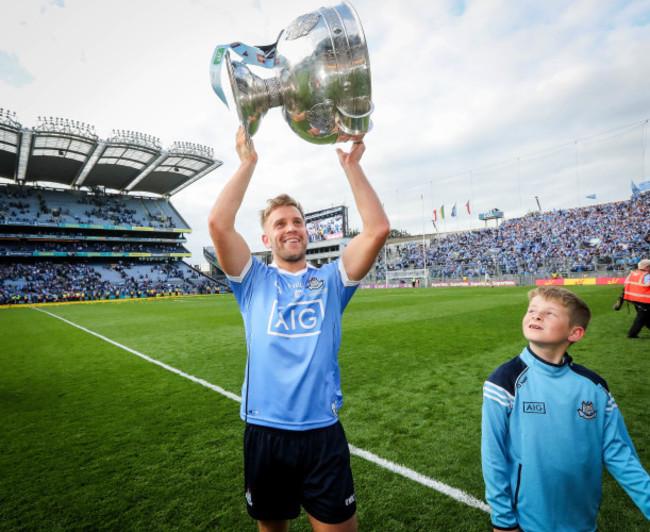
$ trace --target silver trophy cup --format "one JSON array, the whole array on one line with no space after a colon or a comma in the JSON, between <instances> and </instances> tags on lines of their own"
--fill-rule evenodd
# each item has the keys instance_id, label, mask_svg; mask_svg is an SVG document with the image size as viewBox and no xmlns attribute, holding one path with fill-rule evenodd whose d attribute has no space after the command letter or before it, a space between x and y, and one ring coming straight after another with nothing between
<instances>
[{"instance_id":1,"label":"silver trophy cup","mask_svg":"<svg viewBox=\"0 0 650 532\"><path fill-rule=\"evenodd\" d=\"M370 68L366 41L359 17L350 3L344 2L333 7L323 7L316 11L299 17L281 32L275 45L253 48L237 43L230 45L224 57L239 119L249 138L257 132L262 118L270 108L281 107L285 120L293 131L303 139L316 144L329 144L362 138L371 128L370 114L372 113ZM263 65L271 75L263 78L250 71L249 64ZM240 53L242 46L245 50L242 61L232 60L230 52ZM251 50L257 52L257 61L251 60Z\"/></svg>"}]
</instances>

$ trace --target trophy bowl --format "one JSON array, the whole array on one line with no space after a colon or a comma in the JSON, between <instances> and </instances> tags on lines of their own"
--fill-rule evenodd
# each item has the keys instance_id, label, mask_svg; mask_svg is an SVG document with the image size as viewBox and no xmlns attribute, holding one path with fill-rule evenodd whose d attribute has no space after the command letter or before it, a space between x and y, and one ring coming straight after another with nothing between
<instances>
[{"instance_id":1,"label":"trophy bowl","mask_svg":"<svg viewBox=\"0 0 650 532\"><path fill-rule=\"evenodd\" d=\"M281 107L284 118L290 127L298 136L314 144L329 144L362 138L372 127L370 116L374 108L371 99L371 79L367 45L359 17L348 1L332 7L323 7L313 12L298 17L282 32L275 44L262 47L249 47L240 43L232 43L223 54L239 119L249 138L257 132L262 118L270 108ZM259 77L248 65L256 65L272 71L269 77ZM217 87L219 72L212 75L214 91L220 94ZM233 59L230 52L241 54L242 61Z\"/></svg>"}]
</instances>

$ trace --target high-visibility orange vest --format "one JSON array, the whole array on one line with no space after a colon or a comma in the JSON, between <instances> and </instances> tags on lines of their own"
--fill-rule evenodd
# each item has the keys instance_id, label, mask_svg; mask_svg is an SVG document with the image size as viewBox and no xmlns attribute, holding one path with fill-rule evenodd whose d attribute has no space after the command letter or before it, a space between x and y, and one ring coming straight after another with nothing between
<instances>
[{"instance_id":1,"label":"high-visibility orange vest","mask_svg":"<svg viewBox=\"0 0 650 532\"><path fill-rule=\"evenodd\" d=\"M644 286L643 281L644 277L649 274L644 270L637 270L629 274L625 281L624 290L625 294L624 298L629 301L633 301L650 304L650 286Z\"/></svg>"}]
</instances>

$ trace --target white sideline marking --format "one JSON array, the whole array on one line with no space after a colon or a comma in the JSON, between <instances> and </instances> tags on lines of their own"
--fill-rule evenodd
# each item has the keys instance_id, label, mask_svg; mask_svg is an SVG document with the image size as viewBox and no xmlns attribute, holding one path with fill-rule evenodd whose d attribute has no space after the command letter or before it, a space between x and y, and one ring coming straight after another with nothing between
<instances>
[{"instance_id":1,"label":"white sideline marking","mask_svg":"<svg viewBox=\"0 0 650 532\"><path fill-rule=\"evenodd\" d=\"M402 465L384 459L372 453L349 444L350 453L399 475L428 487L467 505L490 513L490 507L482 501L458 489L421 474ZM166 364L141 353L61 317L36 307L29 307L35 310L51 316L98 338L185 378L202 385L228 398L241 402L241 397L202 379L195 377Z\"/></svg>"},{"instance_id":2,"label":"white sideline marking","mask_svg":"<svg viewBox=\"0 0 650 532\"><path fill-rule=\"evenodd\" d=\"M70 325L101 339L113 345L129 352L147 361L157 365L178 375L200 384L238 402L241 402L241 397L226 390L218 386L212 384L202 379L195 377L166 364L116 342L108 338L72 322L61 317L36 307L29 307L40 312L41 312L58 319Z\"/></svg>"},{"instance_id":3,"label":"white sideline marking","mask_svg":"<svg viewBox=\"0 0 650 532\"><path fill-rule=\"evenodd\" d=\"M368 451L349 445L351 454L352 454L374 463L392 472L424 485L467 505L484 511L490 514L490 506L480 500L475 498L459 489L454 488L399 464L384 459Z\"/></svg>"}]
</instances>

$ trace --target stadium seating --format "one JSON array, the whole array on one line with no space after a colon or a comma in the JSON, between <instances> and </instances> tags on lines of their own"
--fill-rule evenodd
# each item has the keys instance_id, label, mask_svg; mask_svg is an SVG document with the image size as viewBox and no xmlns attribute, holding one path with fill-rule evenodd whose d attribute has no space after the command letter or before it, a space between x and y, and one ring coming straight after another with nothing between
<instances>
[{"instance_id":1,"label":"stadium seating","mask_svg":"<svg viewBox=\"0 0 650 532\"><path fill-rule=\"evenodd\" d=\"M213 281L181 260L190 255L184 247L184 232L191 230L167 199L45 188L12 185L0 185L0 304L87 299L159 296L174 294L212 293L229 289L226 285ZM365 280L382 281L387 271L405 271L427 268L430 280L483 280L486 272L493 278L575 276L587 274L597 276L624 276L641 258L650 256L650 232L646 226L650 215L650 193L625 201L574 209L530 213L524 217L506 220L498 227L438 235L423 244L421 239L390 241L380 253L374 268Z\"/></svg>"},{"instance_id":2,"label":"stadium seating","mask_svg":"<svg viewBox=\"0 0 650 532\"><path fill-rule=\"evenodd\" d=\"M89 191L6 184L0 186L0 304L161 296L176 294L214 293L228 289L225 285L215 282L181 260L191 255L184 246L184 233L192 230L167 199L110 194L98 189Z\"/></svg>"},{"instance_id":3,"label":"stadium seating","mask_svg":"<svg viewBox=\"0 0 650 532\"><path fill-rule=\"evenodd\" d=\"M650 192L626 201L573 209L531 213L524 217L506 220L498 227L440 235L423 244L421 239L403 239L398 243L389 243L380 253L372 277L377 280L385 280L385 272L426 268L429 272L429 278L442 280L483 279L486 272L494 278L518 276L550 277L554 274L565 277L589 273L593 275L625 275L642 258L650 256L650 230L646 222L650 219Z\"/></svg>"}]
</instances>

